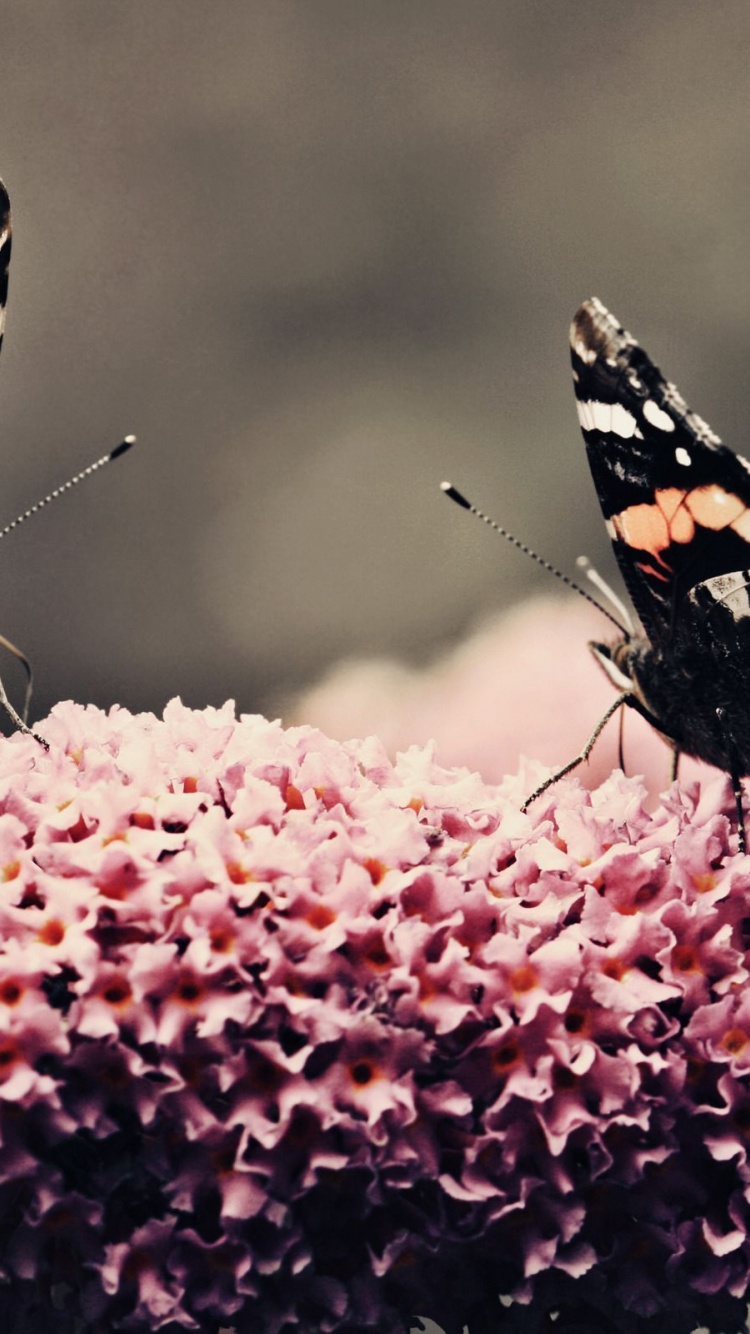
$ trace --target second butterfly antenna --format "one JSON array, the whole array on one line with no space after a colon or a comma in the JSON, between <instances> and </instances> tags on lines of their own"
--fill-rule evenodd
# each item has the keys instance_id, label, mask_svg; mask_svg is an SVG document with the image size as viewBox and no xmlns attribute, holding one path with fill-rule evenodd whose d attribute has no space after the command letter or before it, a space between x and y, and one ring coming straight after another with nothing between
<instances>
[{"instance_id":1,"label":"second butterfly antenna","mask_svg":"<svg viewBox=\"0 0 750 1334\"><path fill-rule=\"evenodd\" d=\"M77 473L20 514L10 522L0 529L0 538L4 537L71 489L106 465L128 452L136 442L135 436L129 434L114 448ZM22 651L4 636L0 634L0 645L19 661L26 675L26 686L23 709L20 715L13 706L0 679L0 704L16 727L23 732L34 737L45 749L49 749L49 743L30 727L27 722L33 686L33 675L30 661Z\"/></svg>"},{"instance_id":2,"label":"second butterfly antenna","mask_svg":"<svg viewBox=\"0 0 750 1334\"><path fill-rule=\"evenodd\" d=\"M487 515L471 502L455 487L449 482L445 481L440 484L443 492L460 507L467 510L508 541L519 550L582 597L613 623L625 638L629 639L633 633L633 626L626 608L598 575L586 563L585 567L587 575L599 590L605 594L620 613L625 623L618 619L605 608L581 586Z\"/></svg>"}]
</instances>

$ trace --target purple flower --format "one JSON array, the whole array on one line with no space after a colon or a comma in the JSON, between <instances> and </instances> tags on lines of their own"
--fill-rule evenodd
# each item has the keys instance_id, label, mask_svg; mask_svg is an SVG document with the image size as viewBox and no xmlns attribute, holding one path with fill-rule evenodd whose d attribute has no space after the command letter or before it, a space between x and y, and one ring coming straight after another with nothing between
<instances>
[{"instance_id":1,"label":"purple flower","mask_svg":"<svg viewBox=\"0 0 750 1334\"><path fill-rule=\"evenodd\" d=\"M750 857L738 855L732 796L725 778L675 788L650 812L641 785L616 773L594 792L563 782L522 816L520 778L490 788L476 774L439 767L432 748L412 748L392 763L377 740L339 744L313 729L236 716L231 705L196 713L173 700L163 718L61 704L43 726L49 753L23 735L0 742L0 1316L8 1328L67 1331L237 1330L239 1334L402 1332L419 1312L452 1331L628 1331L688 1334L699 1324L727 1334L744 1329L750 1262L750 1009L748 993Z\"/></svg>"}]
</instances>

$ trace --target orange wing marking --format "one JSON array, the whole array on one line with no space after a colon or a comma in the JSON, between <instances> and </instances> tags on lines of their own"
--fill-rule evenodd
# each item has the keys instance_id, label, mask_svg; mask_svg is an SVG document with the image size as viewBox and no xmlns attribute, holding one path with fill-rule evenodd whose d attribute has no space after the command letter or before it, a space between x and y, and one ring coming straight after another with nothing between
<instances>
[{"instance_id":1,"label":"orange wing marking","mask_svg":"<svg viewBox=\"0 0 750 1334\"><path fill-rule=\"evenodd\" d=\"M632 549L648 552L660 565L667 565L661 555L672 543L687 544L694 539L696 525L714 531L730 528L746 541L750 542L750 510L737 496L714 484L688 490L666 488L656 492L655 502L651 504L644 503L628 507L612 519L616 535Z\"/></svg>"}]
</instances>

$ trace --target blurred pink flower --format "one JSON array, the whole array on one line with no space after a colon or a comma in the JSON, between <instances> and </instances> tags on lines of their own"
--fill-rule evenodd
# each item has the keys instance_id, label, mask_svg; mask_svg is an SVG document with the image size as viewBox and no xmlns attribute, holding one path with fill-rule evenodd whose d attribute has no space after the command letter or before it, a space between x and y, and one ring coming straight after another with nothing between
<instances>
[{"instance_id":1,"label":"blurred pink flower","mask_svg":"<svg viewBox=\"0 0 750 1334\"><path fill-rule=\"evenodd\" d=\"M587 649L588 640L610 640L608 623L585 603L540 596L485 621L464 641L421 669L388 659L344 660L291 704L288 715L318 727L339 740L377 734L391 756L407 746L435 740L440 763L467 765L491 783L518 769L522 756L554 769L577 755L613 698L613 688ZM626 710L624 725L625 771L645 777L649 791L655 794L668 786L672 752L647 723L631 710ZM618 721L609 724L578 776L587 787L597 786L618 764ZM710 775L711 769L684 756L679 767L682 778Z\"/></svg>"},{"instance_id":2,"label":"blurred pink flower","mask_svg":"<svg viewBox=\"0 0 750 1334\"><path fill-rule=\"evenodd\" d=\"M377 740L341 744L308 726L289 728L225 708L192 711L173 700L163 718L63 704L41 725L50 752L20 734L0 744L0 1326L60 1334L235 1329L238 1334L397 1334L421 1311L452 1331L576 1331L689 1334L699 1323L726 1334L743 1330L750 1270L750 1035L748 907L750 857L738 854L731 789L725 777L674 787L651 814L641 784L616 773L592 793L570 779L545 794L528 816L519 811L526 775L489 787L475 774L438 765L432 748L411 747L392 763Z\"/></svg>"}]
</instances>

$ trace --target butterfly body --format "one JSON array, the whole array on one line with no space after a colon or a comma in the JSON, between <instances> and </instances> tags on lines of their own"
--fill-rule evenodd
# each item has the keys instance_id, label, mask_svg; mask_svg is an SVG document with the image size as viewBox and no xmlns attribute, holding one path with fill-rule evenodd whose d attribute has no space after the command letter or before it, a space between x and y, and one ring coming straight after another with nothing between
<instances>
[{"instance_id":1,"label":"butterfly body","mask_svg":"<svg viewBox=\"0 0 750 1334\"><path fill-rule=\"evenodd\" d=\"M594 654L623 695L680 752L685 752L731 773L738 794L740 777L750 774L750 464L723 445L704 421L691 411L638 344L595 298L581 306L571 326L571 349L578 413L594 483L616 557L644 630L613 645L592 644Z\"/></svg>"},{"instance_id":2,"label":"butterfly body","mask_svg":"<svg viewBox=\"0 0 750 1334\"><path fill-rule=\"evenodd\" d=\"M717 637L710 634L714 617L706 607L707 643L695 643L695 634L677 634L668 652L655 647L643 636L635 636L616 645L592 644L592 650L618 688L633 691L633 705L678 752L688 754L741 777L750 774L750 622L737 633L730 619L720 627Z\"/></svg>"}]
</instances>

